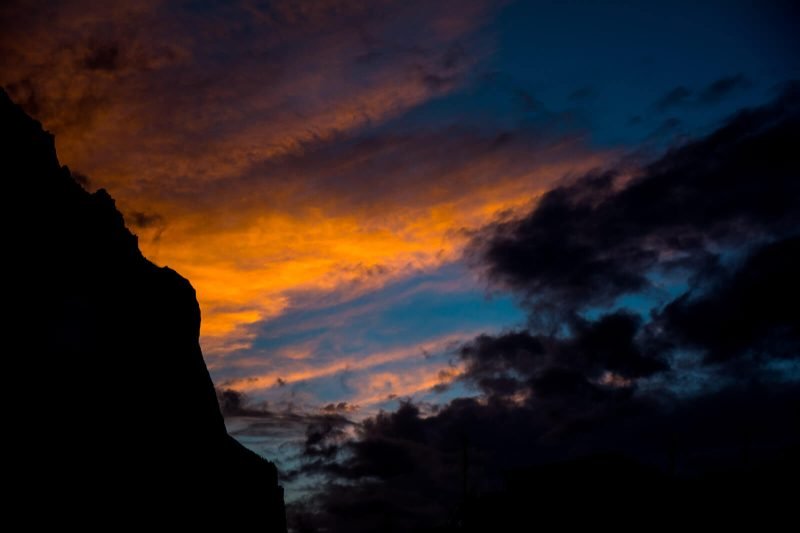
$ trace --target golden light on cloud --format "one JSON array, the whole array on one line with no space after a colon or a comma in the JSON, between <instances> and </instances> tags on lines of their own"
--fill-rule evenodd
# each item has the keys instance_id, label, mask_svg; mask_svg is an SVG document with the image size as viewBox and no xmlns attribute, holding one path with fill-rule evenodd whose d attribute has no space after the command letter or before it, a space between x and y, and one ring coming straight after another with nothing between
<instances>
[{"instance_id":1,"label":"golden light on cloud","mask_svg":"<svg viewBox=\"0 0 800 533\"><path fill-rule=\"evenodd\" d=\"M502 210L525 207L548 185L569 171L591 168L600 163L600 157L588 156L577 162L572 161L535 170L533 174L514 175L496 182L479 186L452 190L446 200L426 205L425 191L414 201L415 207L393 206L390 199L383 215L376 214L373 206L345 215L317 210L304 210L302 214L274 212L267 214L258 211L258 207L247 207L251 212L240 212L238 227L214 226L196 215L165 230L157 241L142 238L141 244L144 253L159 263L169 265L191 280L197 291L203 312L202 333L205 346L210 356L221 354L230 343L242 347L241 326L276 316L291 304L291 294L301 291L343 291L343 297L355 295L416 272L434 268L459 257L465 237L461 229L476 228L491 221Z\"/></svg>"},{"instance_id":2,"label":"golden light on cloud","mask_svg":"<svg viewBox=\"0 0 800 533\"><path fill-rule=\"evenodd\" d=\"M429 351L440 351L452 344L474 335L475 332L450 334L423 343L360 356L341 357L323 364L301 359L281 369L226 382L223 386L242 392L248 392L281 386L297 382L329 377L346 371L353 372L366 370L393 363L415 359L424 360L424 354ZM436 362L437 367L434 373L438 380L423 388L429 388L438 383L452 381L456 375L442 374L441 363ZM360 404L369 403L363 399L351 402ZM389 393L403 394L403 389ZM426 373L433 372L427 368Z\"/></svg>"},{"instance_id":3,"label":"golden light on cloud","mask_svg":"<svg viewBox=\"0 0 800 533\"><path fill-rule=\"evenodd\" d=\"M259 372L257 367L263 365L263 359L237 360L236 365L244 368L251 364L255 367L246 377L227 381L220 385L225 388L248 394L262 394L282 405L281 398L291 397L293 405L310 411L324 407L315 396L296 396L295 391L309 388L310 383L316 381L323 383L346 379L348 390L338 396L337 400L360 416L374 414L379 407L393 400L425 396L433 393L435 387L446 388L458 379L465 369L461 361L448 361L445 355L461 342L477 335L478 331L462 331L432 338L422 342L387 350L349 356L341 356L325 361L307 359L307 353L293 360L283 362L279 367L266 372ZM284 350L280 356L293 355ZM218 360L212 364L226 364Z\"/></svg>"},{"instance_id":4,"label":"golden light on cloud","mask_svg":"<svg viewBox=\"0 0 800 533\"><path fill-rule=\"evenodd\" d=\"M402 372L377 372L365 375L363 380L357 383L358 393L351 402L365 409L392 399L409 397L419 393L429 392L434 387L438 385L446 385L453 381L461 373L457 372L447 374L447 378L443 379L442 371L450 368L440 366L432 368L422 366Z\"/></svg>"},{"instance_id":5,"label":"golden light on cloud","mask_svg":"<svg viewBox=\"0 0 800 533\"><path fill-rule=\"evenodd\" d=\"M466 85L475 67L491 50L480 30L488 8L484 1L387 2L379 16L363 4L346 2L272 3L267 11L245 1L213 16L160 2L143 2L130 9L90 0L31 9L13 2L3 9L8 18L25 18L25 33L14 30L0 39L0 81L14 97L56 135L60 160L88 177L88 188L109 188L147 258L176 270L194 284L202 310L201 340L212 371L218 358L250 348L256 337L252 326L286 312L311 293L343 301L457 260L469 231L493 220L500 212L528 207L534 198L562 176L598 166L606 156L587 149L579 137L552 135L523 127L483 132L480 128L430 123L390 127L391 122ZM332 374L355 365L377 365L386 358L411 356L402 351L319 364L298 346L283 359L299 363L234 385L243 391L269 387L279 378L293 382ZM400 395L416 386L403 378L393 385ZM434 374L419 375L417 385L427 388ZM390 38L402 29L403 45ZM365 384L365 403L374 387Z\"/></svg>"}]
</instances>

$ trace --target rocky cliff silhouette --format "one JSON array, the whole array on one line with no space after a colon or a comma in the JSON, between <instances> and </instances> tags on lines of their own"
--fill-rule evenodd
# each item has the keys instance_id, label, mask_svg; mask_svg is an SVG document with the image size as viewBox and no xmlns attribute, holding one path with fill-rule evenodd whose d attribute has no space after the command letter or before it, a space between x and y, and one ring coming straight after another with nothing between
<instances>
[{"instance_id":1,"label":"rocky cliff silhouette","mask_svg":"<svg viewBox=\"0 0 800 533\"><path fill-rule=\"evenodd\" d=\"M0 91L0 143L6 188L4 199L7 309L11 317L6 338L5 379L9 398L5 403L7 457L4 478L15 495L13 508L24 515L29 526L77 524L113 530L116 524L225 525L225 530L286 531L283 495L274 465L241 446L227 434L199 344L200 311L191 283L169 268L159 268L141 255L135 236L128 231L113 199L102 189L90 195L57 160L53 137Z\"/></svg>"}]
</instances>

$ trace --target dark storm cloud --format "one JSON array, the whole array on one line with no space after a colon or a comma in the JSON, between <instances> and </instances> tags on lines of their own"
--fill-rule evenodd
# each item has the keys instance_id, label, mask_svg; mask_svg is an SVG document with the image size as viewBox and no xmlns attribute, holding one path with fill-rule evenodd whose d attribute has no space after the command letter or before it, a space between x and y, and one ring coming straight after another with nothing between
<instances>
[{"instance_id":1,"label":"dark storm cloud","mask_svg":"<svg viewBox=\"0 0 800 533\"><path fill-rule=\"evenodd\" d=\"M700 395L684 397L662 387L640 388L630 384L601 383L587 378L586 370L596 364L628 369L633 374L667 375L670 371L654 365L642 366L631 332L637 320L617 316L599 320L592 332L574 337L565 350L578 350L593 342L602 349L622 344L612 357L589 362L581 356L545 363L528 379L518 379L543 358L539 342L531 342L532 335L513 334L492 339L482 338L461 352L468 359L498 357L511 362L485 391L484 399L456 399L434 414L426 415L415 405L405 402L396 412L380 414L361 425L357 439L308 453L304 472L326 475L329 486L311 502L289 509L293 519L333 531L371 531L388 523L399 530L461 530L453 524L487 521L492 528L505 520L513 524L526 516L528 503L536 501L538 516L563 520L566 509L595 504L600 512L619 505L640 507L634 492L649 493L654 512L666 502L679 503L670 516L684 516L691 497L681 491L707 490L705 501L742 494L752 506L760 491L775 491L771 478L749 478L747 472L769 470L785 448L800 444L800 428L792 422L800 410L800 389L796 382L764 379L757 373L723 387L709 387ZM731 477L715 478L717 470L737 472ZM501 514L492 508L492 497L501 503ZM665 472L678 476L674 482L665 482ZM506 390L496 384L503 379L512 383ZM628 351L627 363L620 365L619 355ZM590 465L597 461L606 466L598 472ZM467 379L484 379L471 370ZM780 461L775 467L791 476ZM465 498L475 504L465 511ZM577 487L596 486L587 493ZM511 397L526 389L532 394ZM572 480L564 487L558 479ZM699 477L705 485L690 480Z\"/></svg>"},{"instance_id":2,"label":"dark storm cloud","mask_svg":"<svg viewBox=\"0 0 800 533\"><path fill-rule=\"evenodd\" d=\"M699 274L695 285L644 320L637 315L622 311L606 314L593 321L574 316L564 321L570 335L547 335L518 331L494 336L482 335L461 348L459 355L467 365L461 379L475 383L488 396L505 397L525 391L540 398L556 395L569 397L584 393L595 394L597 385L619 389L633 387L638 379L668 372L679 373L686 368L669 368L670 355L682 350L698 351L702 356L695 367L714 365L719 374L744 374L754 379L768 372L770 361L789 361L800 357L800 315L796 310L800 297L800 237L794 236L764 245L749 253L740 265L718 268Z\"/></svg>"},{"instance_id":3,"label":"dark storm cloud","mask_svg":"<svg viewBox=\"0 0 800 533\"><path fill-rule=\"evenodd\" d=\"M693 269L713 264L721 248L782 236L800 227L800 160L795 156L800 123L800 87L794 83L771 105L740 112L719 130L705 138L674 149L623 184L623 171L615 169L594 173L546 193L528 217L487 227L474 241L471 256L474 262L484 267L489 279L524 295L531 305L573 310L595 304L608 303L621 294L645 290L652 286L648 277L654 270Z\"/></svg>"},{"instance_id":4,"label":"dark storm cloud","mask_svg":"<svg viewBox=\"0 0 800 533\"><path fill-rule=\"evenodd\" d=\"M498 222L475 237L471 259L487 268L490 279L521 294L535 316L543 309L558 309L558 328L542 330L533 319L529 329L476 337L453 354L465 365L460 382L480 389L480 398L457 399L427 414L411 402L363 422L356 439L324 446L327 427L309 432L306 471L328 476L328 488L305 507L290 507L292 519L312 530L322 525L329 531L368 531L386 527L402 530L458 530L514 524L528 516L530 502L538 502L537 516L564 519L563 512L595 503L598 511L644 505L656 512L667 502L678 503L669 516L682 516L701 493L705 501L743 498L752 505L763 492L784 499L772 481L797 462L781 463L784 451L800 445L800 428L794 421L800 409L797 358L800 348L800 323L796 309L800 294L796 273L800 270L800 165L794 151L800 132L800 94L794 85L772 104L737 114L716 132L667 153L626 181L621 170L597 171L547 193L531 213L519 220ZM650 291L652 273L681 270L689 280L689 289L648 314L608 306L621 293ZM795 365L776 372L775 363ZM580 313L587 308L602 309L601 313ZM736 475L718 478L720 469ZM690 384L697 393L681 392Z\"/></svg>"},{"instance_id":5,"label":"dark storm cloud","mask_svg":"<svg viewBox=\"0 0 800 533\"><path fill-rule=\"evenodd\" d=\"M406 403L395 412L378 415L363 426L359 440L346 444L347 458L331 463L316 461L313 468L335 480L314 502L315 513L304 513L294 506L289 513L316 526L324 524L328 531L374 531L389 523L398 531L459 530L453 522L486 520L495 525L507 518L512 524L529 513L531 502L536 502L537 516L563 520L562 507L581 508L589 502L602 502L610 508L628 509L628 473L619 466L640 463L653 465L654 472L638 478L634 490L649 493L661 507L664 501L678 501L676 495L656 492L665 489L659 469L694 474L732 463L741 464L743 445L756 465L777 446L799 441L798 427L786 427L800 406L800 388L777 385L773 387L733 387L693 400L666 404L653 397L609 393L589 388L570 400L545 398L519 405L492 401L484 403L469 399L455 400L435 416L424 416L416 406ZM550 463L555 479L570 471L556 462L602 453L624 453L631 463L611 460L610 471L596 478L583 466L566 492L553 501L559 511L548 508L549 492L559 488L555 480L532 469ZM771 485L745 486L741 477L726 481L750 496L754 490L773 490ZM493 514L490 505L492 495L510 503L506 510L512 517ZM578 491L587 483L600 486L586 495ZM524 481L521 487L508 481L521 476ZM469 510L463 508L465 497L474 502ZM718 497L713 493L704 495L705 501ZM671 512L681 515L681 507Z\"/></svg>"},{"instance_id":6,"label":"dark storm cloud","mask_svg":"<svg viewBox=\"0 0 800 533\"><path fill-rule=\"evenodd\" d=\"M529 331L515 331L494 336L482 335L461 347L458 355L467 364L461 379L476 384L487 397L500 399L522 394L521 399L533 394L539 397L574 396L578 394L602 395L614 389L620 390L631 387L634 379L650 376L669 369L661 345L647 332L638 316L623 311L603 315L594 322L575 316L569 322L570 336L535 334Z\"/></svg>"}]
</instances>

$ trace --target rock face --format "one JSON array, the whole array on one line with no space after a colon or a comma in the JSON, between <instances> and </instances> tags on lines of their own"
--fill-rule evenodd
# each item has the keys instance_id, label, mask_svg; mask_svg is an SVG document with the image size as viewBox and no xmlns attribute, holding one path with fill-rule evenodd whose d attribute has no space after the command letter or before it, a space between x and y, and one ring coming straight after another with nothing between
<instances>
[{"instance_id":1,"label":"rock face","mask_svg":"<svg viewBox=\"0 0 800 533\"><path fill-rule=\"evenodd\" d=\"M17 495L15 505L33 525L76 524L113 530L117 524L223 525L225 530L286 531L283 495L274 465L241 446L226 433L213 386L198 344L200 313L193 286L170 268L159 268L141 255L136 237L127 230L112 198L102 189L90 195L73 178L69 169L58 164L52 136L0 91L0 152L7 194L3 197L7 310L12 317L7 329L3 376L9 396L5 403L6 439L12 442L3 472Z\"/></svg>"}]
</instances>

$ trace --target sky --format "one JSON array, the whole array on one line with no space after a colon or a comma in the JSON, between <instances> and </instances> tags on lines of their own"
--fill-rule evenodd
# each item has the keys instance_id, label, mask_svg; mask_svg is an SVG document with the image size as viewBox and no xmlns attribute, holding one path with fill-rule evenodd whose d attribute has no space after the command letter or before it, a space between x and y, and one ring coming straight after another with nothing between
<instances>
[{"instance_id":1,"label":"sky","mask_svg":"<svg viewBox=\"0 0 800 533\"><path fill-rule=\"evenodd\" d=\"M229 429L246 444L290 470L302 461L285 444L308 447L308 417L347 419L343 440L365 421L415 407L423 417L452 407L459 398L485 398L499 392L475 377L483 344L510 334L551 335L551 343L589 331L619 308L627 311L608 327L636 328L654 312L689 316L694 310L674 305L699 276L697 262L663 269L664 261L714 256L720 268L742 264L757 243L767 245L787 233L760 220L748 237L707 238L705 246L666 246L648 241L664 227L646 222L651 196L616 197L639 178L661 175L653 162L680 167L673 150L709 139L740 110L776 103L790 80L799 79L797 9L791 2L462 1L210 1L112 3L91 0L70 2L5 2L1 8L0 81L14 100L55 134L59 157L91 192L103 187L112 194L147 259L174 269L194 284L202 311L201 346L215 385L230 395ZM561 210L560 195L641 215L618 223L572 212L557 224L544 220L543 197ZM646 365L632 374L606 367L591 379L623 388L640 379L643 390L663 385L665 378ZM571 267L539 266L529 250L567 254ZM631 250L660 249L657 259L625 254L625 270L605 256ZM710 204L684 226L711 227L718 212ZM585 270L569 270L602 242L603 251ZM672 391L694 390L698 381L687 378L669 383ZM528 401L524 390L515 390L517 404ZM266 421L257 413L271 413L283 422ZM671 212L651 208L669 221ZM689 349L673 357L693 358Z\"/></svg>"}]
</instances>

